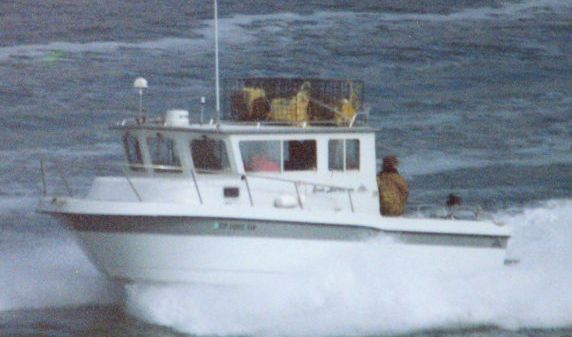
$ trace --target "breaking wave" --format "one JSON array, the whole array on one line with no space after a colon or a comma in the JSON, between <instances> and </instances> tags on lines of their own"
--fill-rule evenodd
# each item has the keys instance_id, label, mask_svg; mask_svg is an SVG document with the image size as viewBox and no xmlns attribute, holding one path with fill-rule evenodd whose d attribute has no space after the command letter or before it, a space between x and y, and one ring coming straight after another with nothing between
<instances>
[{"instance_id":1,"label":"breaking wave","mask_svg":"<svg viewBox=\"0 0 572 337\"><path fill-rule=\"evenodd\" d=\"M385 257L379 254L377 248L381 242L367 245L355 252L341 256L333 256L298 279L285 281L255 288L239 289L232 288L164 287L136 284L127 287L128 310L136 316L150 322L171 327L183 332L204 335L318 335L322 336L343 335L357 335L400 332L439 327L451 328L493 325L508 329L539 327L548 328L572 326L572 290L569 286L572 280L572 266L569 262L572 257L572 200L555 200L518 212L503 211L496 216L512 227L514 232L509 255L520 258L521 264L492 270L478 271L463 275L432 271L426 268L388 263ZM419 264L426 267L432 261L428 258Z\"/></svg>"}]
</instances>

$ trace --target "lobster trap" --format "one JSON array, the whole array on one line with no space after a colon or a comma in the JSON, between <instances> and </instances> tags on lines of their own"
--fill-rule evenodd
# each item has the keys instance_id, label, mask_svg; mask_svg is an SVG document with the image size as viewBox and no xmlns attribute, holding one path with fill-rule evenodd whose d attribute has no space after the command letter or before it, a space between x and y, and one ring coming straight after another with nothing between
<instances>
[{"instance_id":1,"label":"lobster trap","mask_svg":"<svg viewBox=\"0 0 572 337\"><path fill-rule=\"evenodd\" d=\"M225 81L225 102L228 119L242 121L308 122L317 121L345 124L350 122L355 116L363 105L363 82L354 80L311 79L294 78L244 78Z\"/></svg>"}]
</instances>

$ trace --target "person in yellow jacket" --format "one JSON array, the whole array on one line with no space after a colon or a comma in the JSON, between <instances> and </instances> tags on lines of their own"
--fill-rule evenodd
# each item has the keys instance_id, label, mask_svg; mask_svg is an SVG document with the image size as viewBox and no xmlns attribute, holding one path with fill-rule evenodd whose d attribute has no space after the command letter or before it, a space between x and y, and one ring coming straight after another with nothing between
<instances>
[{"instance_id":1,"label":"person in yellow jacket","mask_svg":"<svg viewBox=\"0 0 572 337\"><path fill-rule=\"evenodd\" d=\"M408 186L397 170L399 162L395 156L388 156L383 158L383 168L377 177L377 181L380 198L380 208L382 215L391 216L398 216L403 214L405 210L405 206L409 193Z\"/></svg>"}]
</instances>

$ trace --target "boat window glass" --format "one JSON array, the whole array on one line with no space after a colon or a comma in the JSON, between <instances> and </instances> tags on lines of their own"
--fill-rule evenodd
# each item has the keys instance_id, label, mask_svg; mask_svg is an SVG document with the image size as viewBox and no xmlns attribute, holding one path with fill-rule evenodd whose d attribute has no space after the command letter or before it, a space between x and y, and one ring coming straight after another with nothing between
<instances>
[{"instance_id":1,"label":"boat window glass","mask_svg":"<svg viewBox=\"0 0 572 337\"><path fill-rule=\"evenodd\" d=\"M194 166L197 171L202 171L206 173L213 171L226 171L230 170L230 164L226 147L224 141L220 140L211 139L205 136L201 138L192 140L190 144L191 148L191 154Z\"/></svg>"},{"instance_id":2,"label":"boat window glass","mask_svg":"<svg viewBox=\"0 0 572 337\"><path fill-rule=\"evenodd\" d=\"M134 136L128 133L123 136L123 142L125 150L127 160L130 165L130 169L134 171L144 171L142 153L138 139Z\"/></svg>"},{"instance_id":3,"label":"boat window glass","mask_svg":"<svg viewBox=\"0 0 572 337\"><path fill-rule=\"evenodd\" d=\"M317 167L317 161L316 140L305 140L301 141L297 140L283 141L283 166L285 171L315 170Z\"/></svg>"},{"instance_id":4,"label":"boat window glass","mask_svg":"<svg viewBox=\"0 0 572 337\"><path fill-rule=\"evenodd\" d=\"M358 139L350 139L345 141L346 149L345 148L346 156L346 170L359 170L360 166L360 154L359 156L360 148L360 144Z\"/></svg>"},{"instance_id":5,"label":"boat window glass","mask_svg":"<svg viewBox=\"0 0 572 337\"><path fill-rule=\"evenodd\" d=\"M280 164L281 160L280 145L280 141L240 141L239 146L245 171L248 172L279 172L281 169Z\"/></svg>"},{"instance_id":6,"label":"boat window glass","mask_svg":"<svg viewBox=\"0 0 572 337\"><path fill-rule=\"evenodd\" d=\"M343 147L344 145L343 140L335 139L333 140L329 140L328 145L328 150L329 156L328 167L330 171L337 170L344 170L344 151Z\"/></svg>"},{"instance_id":7,"label":"boat window glass","mask_svg":"<svg viewBox=\"0 0 572 337\"><path fill-rule=\"evenodd\" d=\"M166 137L158 133L157 136L147 138L147 143L153 166L155 172L164 173L182 172L180 160L176 152L174 140Z\"/></svg>"},{"instance_id":8,"label":"boat window glass","mask_svg":"<svg viewBox=\"0 0 572 337\"><path fill-rule=\"evenodd\" d=\"M338 171L349 170L359 170L360 166L360 157L359 153L360 149L359 140L355 139L344 140L338 139L333 139L328 141L328 152L329 156L328 167L330 171L340 170Z\"/></svg>"}]
</instances>

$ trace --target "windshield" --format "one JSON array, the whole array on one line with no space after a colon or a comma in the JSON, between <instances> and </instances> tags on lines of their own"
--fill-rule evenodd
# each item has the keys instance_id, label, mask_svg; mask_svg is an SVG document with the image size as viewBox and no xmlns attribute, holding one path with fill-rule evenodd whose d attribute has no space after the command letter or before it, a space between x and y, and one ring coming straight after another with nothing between
<instances>
[{"instance_id":1,"label":"windshield","mask_svg":"<svg viewBox=\"0 0 572 337\"><path fill-rule=\"evenodd\" d=\"M192 160L193 160L194 168L198 171L206 171L210 172L225 171L230 171L230 165L226 145L222 140L211 139L205 136L201 138L192 140L190 144Z\"/></svg>"}]
</instances>

